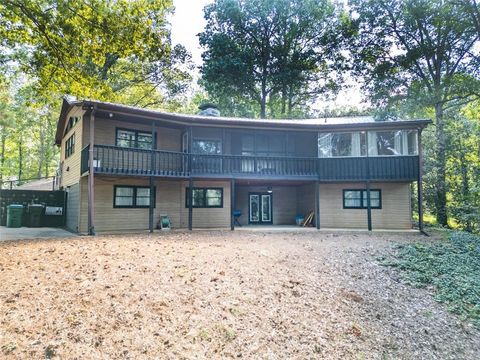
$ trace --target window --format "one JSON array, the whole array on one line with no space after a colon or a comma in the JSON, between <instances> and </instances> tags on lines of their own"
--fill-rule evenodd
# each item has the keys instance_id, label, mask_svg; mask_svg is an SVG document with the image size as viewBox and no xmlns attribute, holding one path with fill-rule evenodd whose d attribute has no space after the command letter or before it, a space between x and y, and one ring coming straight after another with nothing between
<instances>
[{"instance_id":1,"label":"window","mask_svg":"<svg viewBox=\"0 0 480 360\"><path fill-rule=\"evenodd\" d=\"M212 140L198 139L194 139L192 144L193 148L193 153L198 154L221 154L222 152L222 144L220 140Z\"/></svg>"},{"instance_id":2,"label":"window","mask_svg":"<svg viewBox=\"0 0 480 360\"><path fill-rule=\"evenodd\" d=\"M192 195L192 207L197 208L223 208L223 188L193 188ZM189 207L188 196L188 192L189 188L186 188L186 196L185 207Z\"/></svg>"},{"instance_id":3,"label":"window","mask_svg":"<svg viewBox=\"0 0 480 360\"><path fill-rule=\"evenodd\" d=\"M318 155L320 158L335 157L358 157L367 155L367 143L368 145L368 156L387 156L418 155L417 136L418 138L417 130L396 130L394 131L365 131L346 133L318 133Z\"/></svg>"},{"instance_id":4,"label":"window","mask_svg":"<svg viewBox=\"0 0 480 360\"><path fill-rule=\"evenodd\" d=\"M65 159L71 156L75 151L75 133L73 133L67 140L65 143Z\"/></svg>"},{"instance_id":5,"label":"window","mask_svg":"<svg viewBox=\"0 0 480 360\"><path fill-rule=\"evenodd\" d=\"M376 132L376 154L373 155L402 155L402 131L384 131L380 132Z\"/></svg>"},{"instance_id":6,"label":"window","mask_svg":"<svg viewBox=\"0 0 480 360\"><path fill-rule=\"evenodd\" d=\"M67 123L67 125L65 129L65 134L67 134L76 124L76 123L80 121L80 118L78 117L69 117L69 119Z\"/></svg>"},{"instance_id":7,"label":"window","mask_svg":"<svg viewBox=\"0 0 480 360\"><path fill-rule=\"evenodd\" d=\"M152 141L152 134L148 132L138 131L137 130L119 129L117 127L116 134L116 146L133 148L148 149L153 149L155 145L154 141Z\"/></svg>"},{"instance_id":8,"label":"window","mask_svg":"<svg viewBox=\"0 0 480 360\"><path fill-rule=\"evenodd\" d=\"M353 189L351 190L343 190L343 209L367 209L367 190L361 189ZM381 209L381 190L377 189L371 189L370 192L370 204L372 209Z\"/></svg>"},{"instance_id":9,"label":"window","mask_svg":"<svg viewBox=\"0 0 480 360\"><path fill-rule=\"evenodd\" d=\"M367 139L366 132L352 132L350 133L320 133L318 139L319 157L335 157L366 156L367 147L366 145Z\"/></svg>"},{"instance_id":10,"label":"window","mask_svg":"<svg viewBox=\"0 0 480 360\"><path fill-rule=\"evenodd\" d=\"M115 185L114 188L114 208L148 208L150 205L150 188L143 186L125 186ZM153 195L155 199L155 192Z\"/></svg>"}]
</instances>

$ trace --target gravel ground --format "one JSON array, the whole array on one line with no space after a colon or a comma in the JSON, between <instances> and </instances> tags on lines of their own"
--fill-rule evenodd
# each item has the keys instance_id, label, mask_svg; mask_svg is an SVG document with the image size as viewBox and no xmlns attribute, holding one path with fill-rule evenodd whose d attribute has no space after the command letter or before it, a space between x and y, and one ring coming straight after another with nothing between
<instances>
[{"instance_id":1,"label":"gravel ground","mask_svg":"<svg viewBox=\"0 0 480 360\"><path fill-rule=\"evenodd\" d=\"M229 232L182 232L28 241L6 242L0 244L0 356L7 359L46 358L79 359L103 358L128 359L214 359L218 358L277 359L480 359L480 331L449 313L444 306L433 301L430 290L412 288L402 283L393 269L378 265L377 257L391 251L394 244L415 241L435 241L415 235L389 234L356 234Z\"/></svg>"}]
</instances>

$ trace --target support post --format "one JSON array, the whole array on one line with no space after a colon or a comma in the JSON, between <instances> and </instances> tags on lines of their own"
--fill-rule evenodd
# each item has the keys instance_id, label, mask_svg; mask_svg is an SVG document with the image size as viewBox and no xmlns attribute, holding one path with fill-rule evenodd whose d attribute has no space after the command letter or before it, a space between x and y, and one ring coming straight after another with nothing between
<instances>
[{"instance_id":1,"label":"support post","mask_svg":"<svg viewBox=\"0 0 480 360\"><path fill-rule=\"evenodd\" d=\"M154 209L155 199L154 182L154 178L153 174L155 173L155 153L154 148L155 150L155 124L156 123L152 122L152 148L150 153L151 157L150 171L149 184L150 199L149 204L149 229L150 233L153 233L154 227Z\"/></svg>"},{"instance_id":2,"label":"support post","mask_svg":"<svg viewBox=\"0 0 480 360\"><path fill-rule=\"evenodd\" d=\"M188 209L188 229L191 230L192 230L193 226L192 224L193 220L193 195L192 197L193 191L193 180L191 176L189 179L189 185L187 193L188 199L189 208Z\"/></svg>"},{"instance_id":3,"label":"support post","mask_svg":"<svg viewBox=\"0 0 480 360\"><path fill-rule=\"evenodd\" d=\"M89 131L89 164L88 187L88 235L95 235L94 212L94 168L93 164L94 160L94 122L96 109L96 105L92 105L94 106L90 106L91 114L90 112Z\"/></svg>"},{"instance_id":4,"label":"support post","mask_svg":"<svg viewBox=\"0 0 480 360\"><path fill-rule=\"evenodd\" d=\"M419 232L424 233L423 205L423 160L422 137L422 129L418 129L418 174L417 185L418 205L419 227Z\"/></svg>"},{"instance_id":5,"label":"support post","mask_svg":"<svg viewBox=\"0 0 480 360\"><path fill-rule=\"evenodd\" d=\"M370 183L369 179L366 183L367 197L367 217L368 231L372 231L372 221L371 206L370 187Z\"/></svg>"},{"instance_id":6,"label":"support post","mask_svg":"<svg viewBox=\"0 0 480 360\"><path fill-rule=\"evenodd\" d=\"M235 210L235 179L232 178L231 180L230 191L230 202L231 206L230 213L231 211L230 223L231 231L233 231L235 226L234 222L235 222L234 212Z\"/></svg>"},{"instance_id":7,"label":"support post","mask_svg":"<svg viewBox=\"0 0 480 360\"><path fill-rule=\"evenodd\" d=\"M320 230L320 200L319 196L320 196L319 182L318 179L315 183L315 222L317 231L319 228Z\"/></svg>"}]
</instances>

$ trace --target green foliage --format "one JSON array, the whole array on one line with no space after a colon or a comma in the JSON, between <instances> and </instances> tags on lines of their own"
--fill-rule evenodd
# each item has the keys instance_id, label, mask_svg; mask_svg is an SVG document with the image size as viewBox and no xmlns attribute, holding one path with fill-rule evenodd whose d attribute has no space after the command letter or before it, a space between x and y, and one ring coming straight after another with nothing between
<instances>
[{"instance_id":1,"label":"green foliage","mask_svg":"<svg viewBox=\"0 0 480 360\"><path fill-rule=\"evenodd\" d=\"M377 106L395 110L402 109L411 113L423 109L433 109L436 126L435 131L435 186L434 203L438 223L444 225L448 224L447 203L446 155L447 141L445 112L454 109L458 111L460 107L478 98L480 94L480 34L468 10L461 2L453 0L444 1L436 0L351 0L352 18L350 36L350 47L353 58L353 68L366 79L365 88Z\"/></svg>"},{"instance_id":2,"label":"green foliage","mask_svg":"<svg viewBox=\"0 0 480 360\"><path fill-rule=\"evenodd\" d=\"M291 117L305 115L305 111L295 114L295 109L303 109L307 103L314 100L319 94L337 89L338 84L333 77L335 68L327 61L336 58L336 65L340 64L341 54L333 50L337 44L333 29L337 19L333 5L327 0L217 0L205 8L205 17L208 23L203 32L199 35L201 44L205 49L203 56L204 63L201 69L202 77L202 84L214 100L221 104L227 115L241 115L245 114L263 117Z\"/></svg>"},{"instance_id":3,"label":"green foliage","mask_svg":"<svg viewBox=\"0 0 480 360\"><path fill-rule=\"evenodd\" d=\"M468 319L480 328L480 237L465 232L449 231L446 239L430 243L420 243L399 246L395 256L384 261L384 265L392 266L399 269L404 279L412 285L418 287L433 286L435 290L435 300L446 304L449 310L458 315L463 319Z\"/></svg>"},{"instance_id":4,"label":"green foliage","mask_svg":"<svg viewBox=\"0 0 480 360\"><path fill-rule=\"evenodd\" d=\"M171 48L166 18L173 10L172 2L163 0L118 1L108 0L101 1L93 0L82 1L56 0L7 0L0 3L0 45L7 49L8 59L16 64L36 82L36 92L44 94L68 94L81 98L92 98L141 105L157 105L162 103L166 95L174 95L184 90L191 77L180 67L188 61L188 55L183 47Z\"/></svg>"}]
</instances>

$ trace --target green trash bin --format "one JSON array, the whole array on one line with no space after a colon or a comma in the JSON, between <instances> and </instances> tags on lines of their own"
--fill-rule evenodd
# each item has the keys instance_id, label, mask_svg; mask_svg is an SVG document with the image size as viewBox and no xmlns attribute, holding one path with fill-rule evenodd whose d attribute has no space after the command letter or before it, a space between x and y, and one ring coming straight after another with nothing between
<instances>
[{"instance_id":1,"label":"green trash bin","mask_svg":"<svg viewBox=\"0 0 480 360\"><path fill-rule=\"evenodd\" d=\"M7 206L7 219L6 223L7 227L12 228L18 228L22 226L23 209L24 209L23 205L16 204L12 204Z\"/></svg>"},{"instance_id":2,"label":"green trash bin","mask_svg":"<svg viewBox=\"0 0 480 360\"><path fill-rule=\"evenodd\" d=\"M43 205L39 204L32 204L28 206L28 219L29 227L40 227L41 225L41 219L43 211Z\"/></svg>"}]
</instances>

